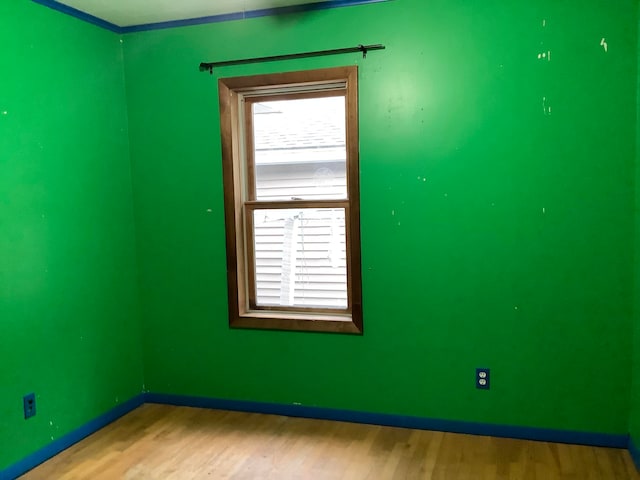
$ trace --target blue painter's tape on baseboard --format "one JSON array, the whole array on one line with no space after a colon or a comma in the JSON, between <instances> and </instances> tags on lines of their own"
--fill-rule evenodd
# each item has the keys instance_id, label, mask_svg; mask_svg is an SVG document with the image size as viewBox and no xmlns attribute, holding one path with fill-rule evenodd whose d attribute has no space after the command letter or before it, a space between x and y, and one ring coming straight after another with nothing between
<instances>
[{"instance_id":1,"label":"blue painter's tape on baseboard","mask_svg":"<svg viewBox=\"0 0 640 480\"><path fill-rule=\"evenodd\" d=\"M145 393L145 402L195 407L280 415L287 416L350 422L408 428L521 439L620 448L628 448L628 434L621 435L547 429L528 427L498 425L388 414L373 413L315 407L232 400L151 393Z\"/></svg>"},{"instance_id":2,"label":"blue painter's tape on baseboard","mask_svg":"<svg viewBox=\"0 0 640 480\"><path fill-rule=\"evenodd\" d=\"M0 470L0 480L12 480L26 472L145 403L153 403L279 415L287 416L399 427L522 439L618 448L628 448L637 467L640 472L640 452L628 435L620 435L498 425L398 415L373 413L305 406L246 401L152 393L146 393L135 397L55 441L4 470Z\"/></svg>"},{"instance_id":3,"label":"blue painter's tape on baseboard","mask_svg":"<svg viewBox=\"0 0 640 480\"><path fill-rule=\"evenodd\" d=\"M640 451L636 445L633 440L630 436L628 444L628 449L631 456L633 460L637 470L640 472Z\"/></svg>"},{"instance_id":4,"label":"blue painter's tape on baseboard","mask_svg":"<svg viewBox=\"0 0 640 480\"><path fill-rule=\"evenodd\" d=\"M121 27L89 14L82 11L61 3L55 0L33 0L34 2L48 7L77 18L84 21L111 31L117 33L121 33Z\"/></svg>"},{"instance_id":5,"label":"blue painter's tape on baseboard","mask_svg":"<svg viewBox=\"0 0 640 480\"><path fill-rule=\"evenodd\" d=\"M111 410L84 425L52 442L46 446L28 456L4 470L0 470L0 480L11 480L23 474L78 442L93 433L97 431L138 407L144 403L144 395L141 394L117 406Z\"/></svg>"}]
</instances>

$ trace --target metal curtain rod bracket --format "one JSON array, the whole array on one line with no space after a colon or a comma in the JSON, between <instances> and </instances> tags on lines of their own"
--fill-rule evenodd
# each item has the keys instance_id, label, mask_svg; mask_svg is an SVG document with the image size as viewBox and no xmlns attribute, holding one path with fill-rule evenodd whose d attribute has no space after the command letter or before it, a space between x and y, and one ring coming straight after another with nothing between
<instances>
[{"instance_id":1,"label":"metal curtain rod bracket","mask_svg":"<svg viewBox=\"0 0 640 480\"><path fill-rule=\"evenodd\" d=\"M265 62L322 56L359 52L366 58L368 51L385 49L385 46L380 44L375 44L371 45L359 45L354 47L317 51L280 55L233 60L214 62L202 62L200 65L200 71L208 71L212 74L214 68L226 66Z\"/></svg>"}]
</instances>

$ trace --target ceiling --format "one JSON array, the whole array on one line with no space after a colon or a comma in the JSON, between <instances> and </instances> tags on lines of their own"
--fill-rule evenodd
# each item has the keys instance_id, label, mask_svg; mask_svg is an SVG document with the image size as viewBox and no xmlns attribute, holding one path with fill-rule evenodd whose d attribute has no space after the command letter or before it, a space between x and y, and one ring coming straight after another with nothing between
<instances>
[{"instance_id":1,"label":"ceiling","mask_svg":"<svg viewBox=\"0 0 640 480\"><path fill-rule=\"evenodd\" d=\"M311 10L366 3L372 3L385 0L33 0L37 2L109 28L128 30L137 27L167 22L175 22L179 25L192 20L198 20L191 23L200 23L231 20L296 11Z\"/></svg>"}]
</instances>

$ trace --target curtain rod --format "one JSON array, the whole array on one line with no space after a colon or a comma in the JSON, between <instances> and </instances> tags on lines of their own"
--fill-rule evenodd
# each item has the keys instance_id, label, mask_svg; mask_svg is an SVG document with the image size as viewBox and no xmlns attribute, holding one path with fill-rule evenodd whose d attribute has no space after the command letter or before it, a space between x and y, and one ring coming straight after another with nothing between
<instances>
[{"instance_id":1,"label":"curtain rod","mask_svg":"<svg viewBox=\"0 0 640 480\"><path fill-rule=\"evenodd\" d=\"M322 56L350 53L357 52L361 52L365 59L368 51L379 50L385 49L385 45L375 44L373 45L359 45L355 47L317 51L261 57L215 62L204 62L200 63L200 70L204 71L208 70L212 75L214 68L226 66L265 62Z\"/></svg>"}]
</instances>

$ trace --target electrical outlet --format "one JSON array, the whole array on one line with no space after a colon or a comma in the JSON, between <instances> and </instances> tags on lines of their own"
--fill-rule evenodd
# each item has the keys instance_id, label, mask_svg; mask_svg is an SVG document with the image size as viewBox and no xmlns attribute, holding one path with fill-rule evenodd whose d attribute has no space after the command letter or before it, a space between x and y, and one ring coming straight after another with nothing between
<instances>
[{"instance_id":1,"label":"electrical outlet","mask_svg":"<svg viewBox=\"0 0 640 480\"><path fill-rule=\"evenodd\" d=\"M486 390L490 389L490 368L476 368L476 388L481 389L486 389Z\"/></svg>"},{"instance_id":2,"label":"electrical outlet","mask_svg":"<svg viewBox=\"0 0 640 480\"><path fill-rule=\"evenodd\" d=\"M24 418L27 419L36 415L36 404L35 393L30 393L32 394L24 395L23 400Z\"/></svg>"}]
</instances>

